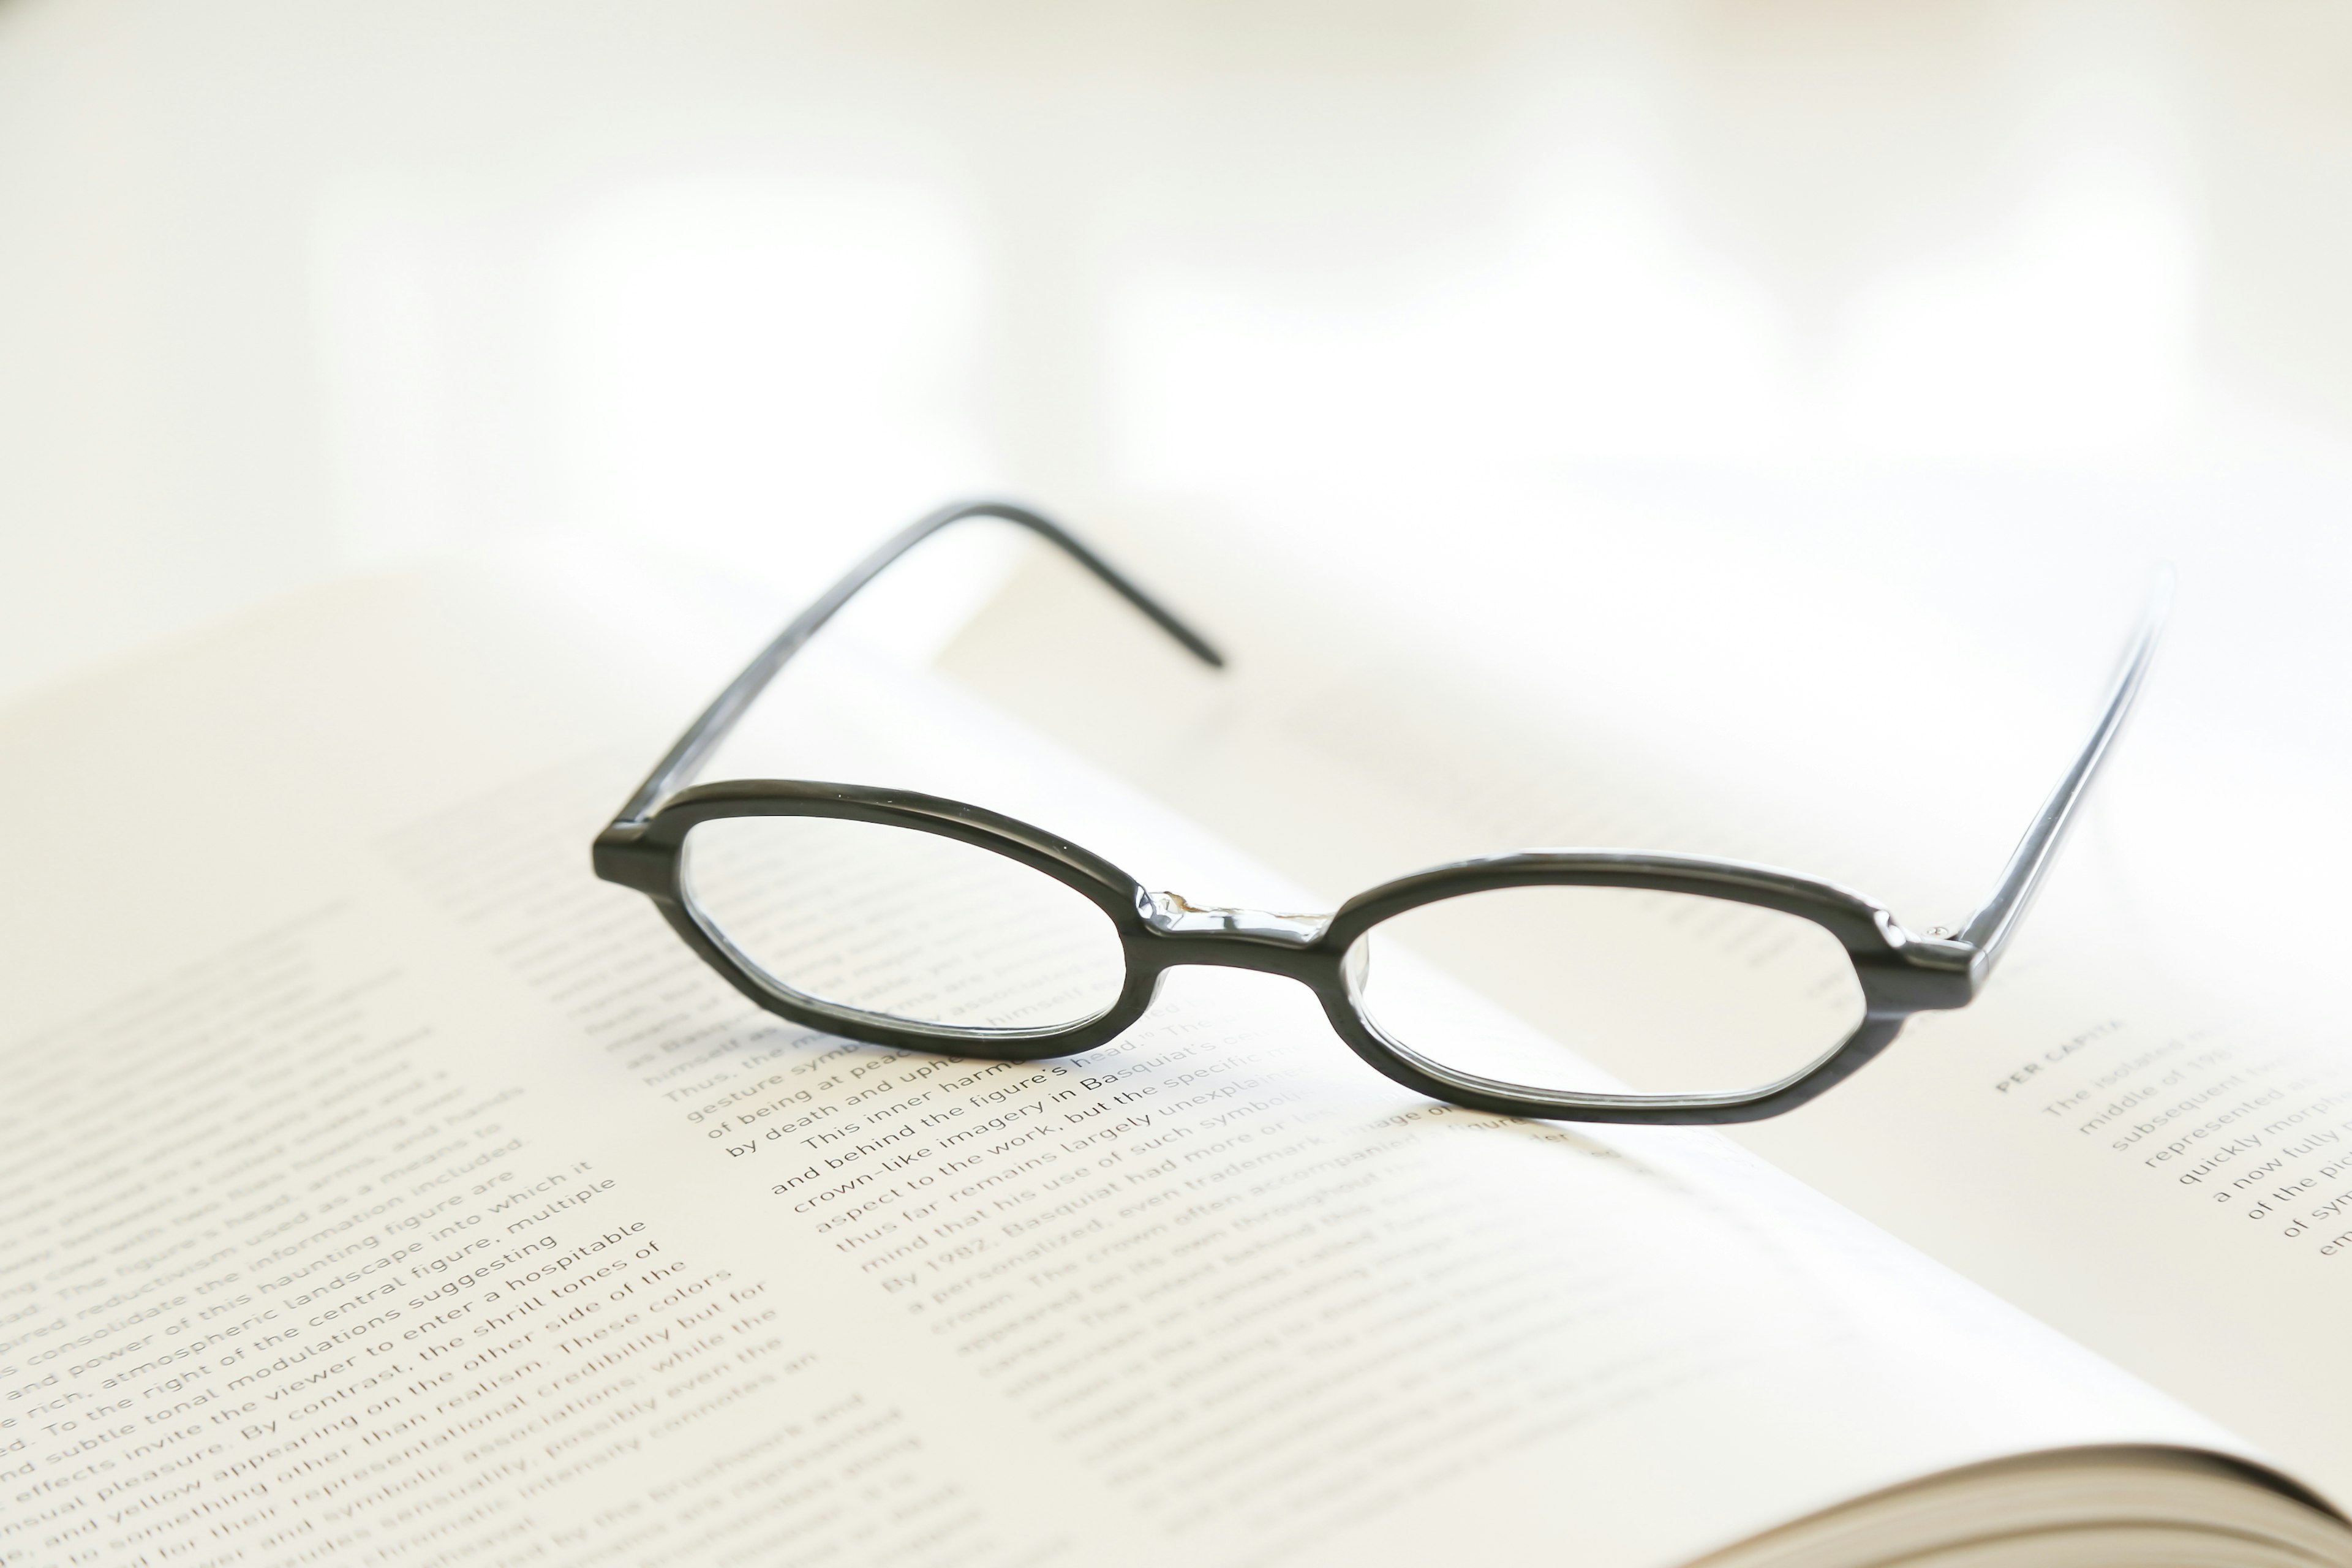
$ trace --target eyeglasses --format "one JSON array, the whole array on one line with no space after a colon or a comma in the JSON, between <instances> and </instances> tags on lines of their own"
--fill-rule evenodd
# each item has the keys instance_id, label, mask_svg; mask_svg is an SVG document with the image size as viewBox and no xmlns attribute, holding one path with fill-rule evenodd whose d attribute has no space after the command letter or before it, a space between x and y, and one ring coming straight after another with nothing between
<instances>
[{"instance_id":1,"label":"eyeglasses","mask_svg":"<svg viewBox=\"0 0 2352 1568\"><path fill-rule=\"evenodd\" d=\"M1913 1013L1964 1007L1978 994L2034 895L2145 677L2169 601L2169 577L2161 577L2091 736L2021 841L1992 895L1956 935L1912 933L1878 904L1840 886L1759 865L1621 849L1538 849L1489 856L1421 871L1362 892L1325 916L1205 906L1144 886L1108 861L1045 830L973 805L899 790L797 780L742 780L686 787L777 672L864 586L918 543L963 519L992 518L1027 529L1066 552L1206 665L1223 666L1216 649L1059 525L1019 505L980 500L935 510L876 550L783 629L691 725L593 845L596 875L648 895L686 943L756 1005L796 1023L863 1042L963 1057L1025 1061L1078 1054L1113 1040L1146 1013L1166 972L1181 965L1223 965L1290 977L1313 991L1337 1035L1372 1068L1423 1095L1485 1112L1565 1121L1721 1124L1774 1117L1814 1099L1886 1049ZM1501 946L1545 987L1548 1037L1444 981L1437 963Z\"/></svg>"}]
</instances>

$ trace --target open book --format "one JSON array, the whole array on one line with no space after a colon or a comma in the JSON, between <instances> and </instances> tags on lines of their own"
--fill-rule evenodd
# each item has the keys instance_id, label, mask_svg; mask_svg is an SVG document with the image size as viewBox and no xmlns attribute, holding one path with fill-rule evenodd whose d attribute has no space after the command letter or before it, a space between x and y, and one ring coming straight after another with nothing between
<instances>
[{"instance_id":1,"label":"open book","mask_svg":"<svg viewBox=\"0 0 2352 1568\"><path fill-rule=\"evenodd\" d=\"M2266 1322L2319 1323L2341 1294L2319 1231L2211 1242L2200 1201L2137 1206L2084 1178L2117 1258L2203 1256L2244 1328L2216 1357L2253 1386L2223 1426L2077 1342L2103 1310L2127 1355L2201 1318L2179 1271L2078 1303L2069 1339L1711 1131L1522 1124L1423 1102L1354 1062L1297 987L1234 971L1180 971L1149 1017L1109 1047L1059 1064L962 1062L830 1039L756 1012L675 940L644 901L590 878L586 843L740 647L698 658L693 629L489 578L426 575L354 583L291 602L35 701L0 721L9 847L0 975L0 1563L1423 1563L1438 1557L1572 1564L2352 1564L2352 1534L2322 1499L2352 1495L2333 1342L2266 1338ZM1148 882L1276 908L1307 906L1284 877L948 684L819 645L711 777L749 771L889 783L982 801L1097 847ZM2068 1115L2219 1190L2248 1173L2316 1209L2352 1182L2332 1152L2352 1113L2315 1065L2133 1018L2085 1028L2053 987L2021 984L1995 1024ZM1973 1111L1917 1135L1949 1159Z\"/></svg>"}]
</instances>

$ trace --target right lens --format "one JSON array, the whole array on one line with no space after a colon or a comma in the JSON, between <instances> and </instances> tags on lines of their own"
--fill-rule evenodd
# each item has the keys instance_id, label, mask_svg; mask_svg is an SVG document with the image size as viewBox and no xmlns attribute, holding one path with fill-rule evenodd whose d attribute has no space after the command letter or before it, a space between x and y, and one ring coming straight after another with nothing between
<instances>
[{"instance_id":1,"label":"right lens","mask_svg":"<svg viewBox=\"0 0 2352 1568\"><path fill-rule=\"evenodd\" d=\"M940 835L850 819L799 816L751 816L709 820L691 828L685 843L685 881L689 902L702 923L775 984L803 995L890 1020L974 1029L1051 1029L1081 1024L1108 1010L1123 989L1126 962L1117 931L1102 910L1072 888L1007 857Z\"/></svg>"},{"instance_id":2,"label":"right lens","mask_svg":"<svg viewBox=\"0 0 2352 1568\"><path fill-rule=\"evenodd\" d=\"M1372 928L1350 949L1346 968L1357 1005L1383 1035L1436 1064L1486 1079L1535 1091L1605 1091L1670 1095L1739 1092L1762 1088L1809 1067L1842 1043L1864 1017L1864 995L1849 954L1829 931L1807 919L1735 901L1673 892L1590 886L1537 886L1477 892L1423 905ZM1504 1005L1515 1018L1434 981L1432 964Z\"/></svg>"}]
</instances>

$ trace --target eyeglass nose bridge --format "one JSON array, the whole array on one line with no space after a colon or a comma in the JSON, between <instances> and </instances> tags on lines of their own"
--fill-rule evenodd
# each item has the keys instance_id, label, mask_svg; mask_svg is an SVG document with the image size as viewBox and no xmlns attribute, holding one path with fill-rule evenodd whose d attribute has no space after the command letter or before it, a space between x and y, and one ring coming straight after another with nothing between
<instances>
[{"instance_id":1,"label":"eyeglass nose bridge","mask_svg":"<svg viewBox=\"0 0 2352 1568\"><path fill-rule=\"evenodd\" d=\"M1251 969L1302 980L1329 961L1319 950L1334 916L1277 912L1241 908L1196 905L1177 893L1141 892L1136 903L1150 932L1169 943L1154 952L1160 968L1197 965Z\"/></svg>"}]
</instances>

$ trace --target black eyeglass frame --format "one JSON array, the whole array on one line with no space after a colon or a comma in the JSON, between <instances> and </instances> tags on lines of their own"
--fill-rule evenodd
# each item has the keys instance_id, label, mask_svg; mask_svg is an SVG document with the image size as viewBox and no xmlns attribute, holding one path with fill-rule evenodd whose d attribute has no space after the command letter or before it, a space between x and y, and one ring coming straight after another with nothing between
<instances>
[{"instance_id":1,"label":"black eyeglass frame","mask_svg":"<svg viewBox=\"0 0 2352 1568\"><path fill-rule=\"evenodd\" d=\"M877 549L772 641L683 735L592 846L595 875L648 896L685 942L756 1005L809 1028L895 1047L992 1059L1031 1060L1076 1055L1112 1041L1147 1013L1168 970L1192 963L1254 970L1296 980L1314 993L1336 1034L1370 1067L1418 1093L1476 1110L1553 1121L1715 1125L1759 1120L1793 1110L1849 1077L1889 1046L1915 1013L1964 1007L1978 995L2041 883L2145 678L2169 605L2169 575L2161 576L2090 738L2018 846L1993 895L1955 937L1910 932L1882 906L1847 889L1792 872L1738 861L1613 849L1538 849L1481 857L1418 871L1355 895L1327 918L1193 906L1177 895L1152 891L1104 858L1045 830L981 806L908 791L814 781L746 780L694 785L690 778L790 658L863 586L917 544L961 520L989 517L1021 526L1057 545L1211 667L1223 665L1217 650L1060 526L1030 509L997 500L960 502L929 513ZM1596 886L1680 893L1748 904L1812 921L1838 941L1853 963L1864 1000L1864 1019L1831 1051L1787 1078L1743 1091L1643 1096L1541 1090L1462 1072L1388 1037L1359 1005L1347 972L1353 944L1376 925L1423 905L1480 891L1542 886ZM836 1005L782 985L738 951L696 907L685 874L685 844L693 827L718 818L779 816L840 818L930 833L1000 854L1065 884L1100 909L1116 929L1127 967L1120 994L1104 1012L1075 1025L1040 1029L930 1026Z\"/></svg>"}]
</instances>

